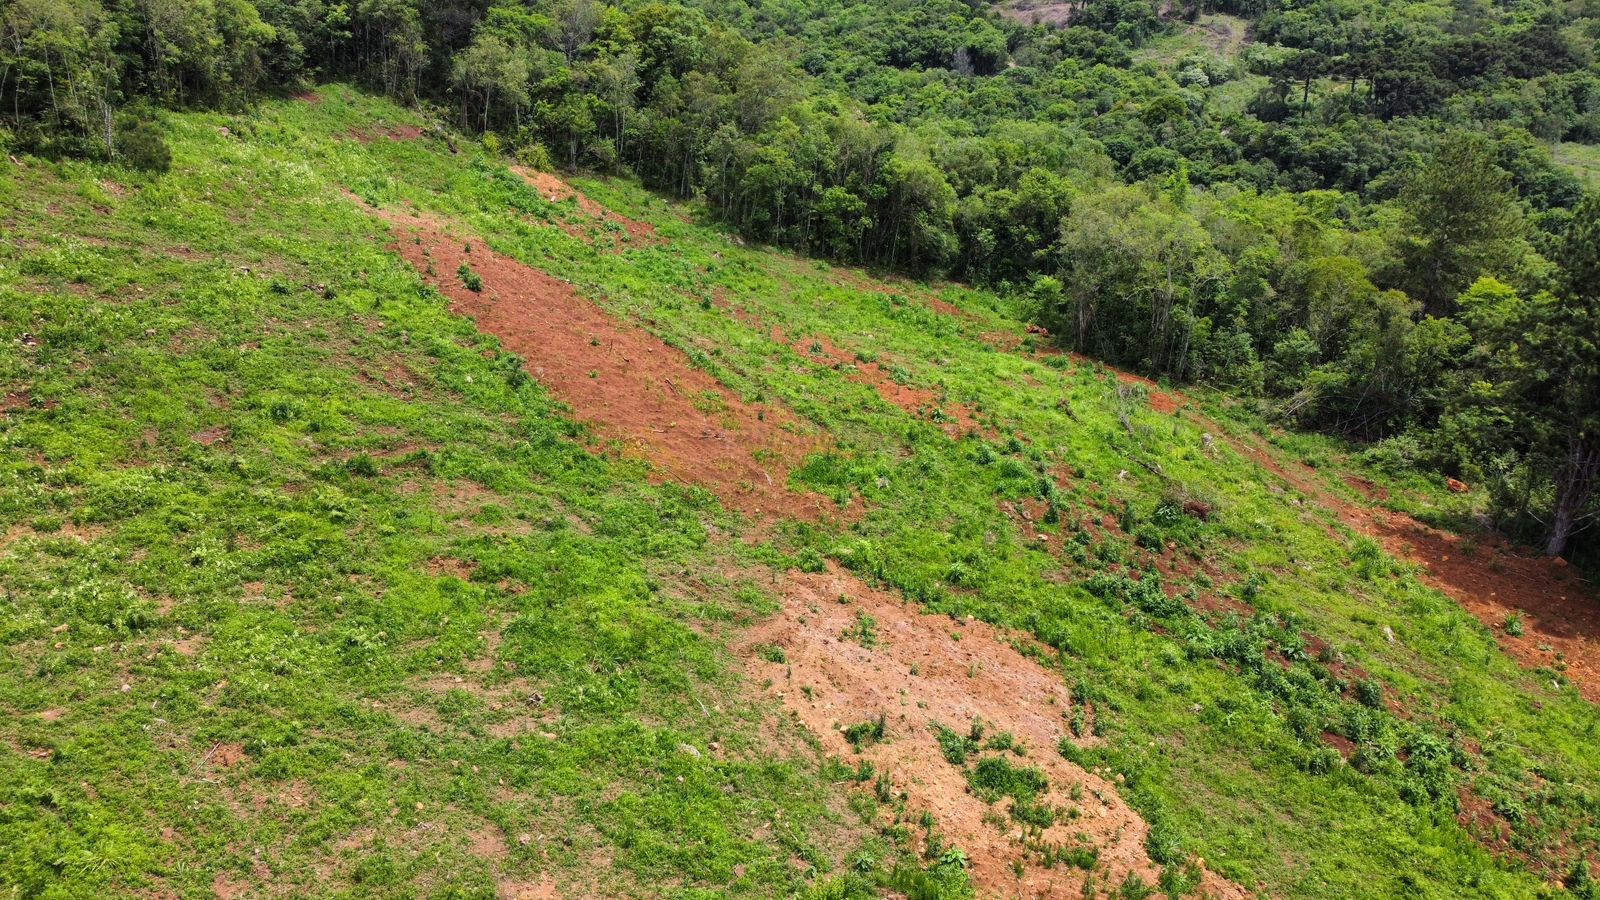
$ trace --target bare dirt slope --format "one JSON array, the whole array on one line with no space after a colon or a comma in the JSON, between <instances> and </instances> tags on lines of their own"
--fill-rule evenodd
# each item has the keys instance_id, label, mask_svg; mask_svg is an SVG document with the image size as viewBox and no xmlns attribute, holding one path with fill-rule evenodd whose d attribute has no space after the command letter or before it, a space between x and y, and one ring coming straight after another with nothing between
<instances>
[{"instance_id":1,"label":"bare dirt slope","mask_svg":"<svg viewBox=\"0 0 1600 900\"><path fill-rule=\"evenodd\" d=\"M1093 847L1099 854L1098 881L1120 883L1132 872L1153 884L1160 871L1145 852L1146 825L1117 793L1113 773L1095 774L1066 761L1058 752L1072 700L1059 675L1020 653L1003 635L981 622L928 614L898 598L873 589L849 573L837 569L813 576L792 571L784 584L782 612L746 632L742 643L752 679L762 681L791 714L820 738L826 751L850 762L869 761L906 797L909 810L931 812L942 834L970 855L974 882L1001 897L1080 897L1087 875L1079 869L1038 864L1049 848ZM974 721L982 721L987 734L1011 733L1026 751L1011 762L1040 769L1050 781L1043 801L1068 812L1055 824L1035 834L1006 816L1010 800L989 804L969 790L965 770L944 758L935 734L939 725L967 735ZM855 750L841 730L882 715L885 722L885 738ZM1214 897L1243 897L1240 888L1208 871L1204 888ZM860 639L862 616L872 622L872 639Z\"/></svg>"},{"instance_id":2,"label":"bare dirt slope","mask_svg":"<svg viewBox=\"0 0 1600 900\"><path fill-rule=\"evenodd\" d=\"M528 372L605 437L623 442L626 451L647 459L674 481L710 488L726 505L757 517L774 514L814 519L834 514L832 504L820 497L797 494L786 489L789 470L824 441L780 407L745 403L678 351L640 329L618 321L576 293L570 284L493 252L479 240L451 233L445 223L396 211L381 212L397 234L396 249L450 301L452 311L466 316L527 362ZM482 281L474 291L462 275L463 264Z\"/></svg>"},{"instance_id":3,"label":"bare dirt slope","mask_svg":"<svg viewBox=\"0 0 1600 900\"><path fill-rule=\"evenodd\" d=\"M819 577L792 573L782 583L783 611L751 631L741 646L749 652L751 675L768 678L756 645L792 647L792 676L772 683L781 701L834 754L850 749L833 726L853 711L892 714L888 738L870 751L915 809L931 814L938 834L970 854L974 882L985 896L1064 896L1082 890L1083 871L1039 862L1039 848L1087 844L1098 851L1102 875L1137 873L1151 882L1159 870L1143 847L1147 827L1116 793L1113 783L1066 761L1058 752L1069 697L1059 677L1021 655L986 623L940 620L837 571ZM396 233L395 249L449 299L452 308L526 360L528 372L606 437L618 440L675 480L707 487L726 504L751 516L758 527L785 517L819 519L831 513L826 500L786 490L787 472L812 450L826 445L780 406L745 404L680 353L642 330L617 321L558 279L493 252L480 241L426 216L375 210ZM1003 811L967 793L964 773L941 757L930 722L968 729L974 717L1017 736L1029 752L1024 762L1045 772L1050 784L1048 803L1079 808L1079 818L1032 836L1035 852L1027 852L1020 829ZM839 637L858 611L876 619L884 642L878 650L840 645ZM1209 873L1206 884L1214 896L1244 896L1237 887ZM803 685L812 687L816 702L801 701ZM482 281L474 291L467 270Z\"/></svg>"},{"instance_id":4,"label":"bare dirt slope","mask_svg":"<svg viewBox=\"0 0 1600 900\"><path fill-rule=\"evenodd\" d=\"M1180 412L1317 504L1333 512L1339 521L1355 532L1377 541L1391 556L1421 568L1423 582L1450 597L1497 635L1501 648L1526 667L1560 669L1587 701L1600 703L1600 599L1564 561L1546 558L1532 548L1520 547L1496 537L1464 537L1428 525L1407 514L1380 506L1381 496L1357 481L1355 487L1367 495L1367 502L1353 502L1328 487L1314 470L1295 460L1282 459L1274 448L1254 436L1240 436L1197 411L1199 405L1182 393L1162 391L1146 378L1118 371L1117 378L1149 388L1152 407L1163 413ZM1521 622L1523 635L1510 634L1504 626L1513 615Z\"/></svg>"}]
</instances>

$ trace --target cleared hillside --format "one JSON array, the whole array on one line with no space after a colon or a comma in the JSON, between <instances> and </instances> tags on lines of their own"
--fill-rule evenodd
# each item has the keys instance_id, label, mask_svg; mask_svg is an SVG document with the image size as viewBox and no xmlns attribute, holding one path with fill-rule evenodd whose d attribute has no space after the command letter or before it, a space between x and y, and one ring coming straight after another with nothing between
<instances>
[{"instance_id":1,"label":"cleared hillside","mask_svg":"<svg viewBox=\"0 0 1600 900\"><path fill-rule=\"evenodd\" d=\"M1482 498L1366 467L1345 446L1268 429L1214 395L1187 396L1054 351L988 292L891 280L746 245L631 184L522 171L392 105L337 86L238 116L171 115L171 173L19 158L0 179L3 438L0 636L0 885L31 895L822 896L1098 895L1539 896L1583 865L1600 835L1595 606L1578 572L1459 530Z\"/></svg>"}]
</instances>

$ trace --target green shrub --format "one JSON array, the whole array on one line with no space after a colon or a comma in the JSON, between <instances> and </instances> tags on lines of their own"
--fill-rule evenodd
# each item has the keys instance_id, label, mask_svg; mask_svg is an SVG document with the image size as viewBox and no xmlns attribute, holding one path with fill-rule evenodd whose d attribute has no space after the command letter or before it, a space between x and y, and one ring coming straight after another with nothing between
<instances>
[{"instance_id":1,"label":"green shrub","mask_svg":"<svg viewBox=\"0 0 1600 900\"><path fill-rule=\"evenodd\" d=\"M117 162L132 169L160 174L169 171L171 163L171 153L165 139L153 122L138 121L119 129L114 140L114 156Z\"/></svg>"},{"instance_id":2,"label":"green shrub","mask_svg":"<svg viewBox=\"0 0 1600 900\"><path fill-rule=\"evenodd\" d=\"M847 741L858 751L864 747L877 743L885 737L886 731L886 714L880 713L875 719L851 725L844 729L843 734Z\"/></svg>"},{"instance_id":3,"label":"green shrub","mask_svg":"<svg viewBox=\"0 0 1600 900\"><path fill-rule=\"evenodd\" d=\"M968 781L977 795L991 802L1005 795L1021 802L1030 801L1049 788L1048 780L1042 771L1032 767L1012 765L1004 756L991 756L980 759L968 776Z\"/></svg>"}]
</instances>

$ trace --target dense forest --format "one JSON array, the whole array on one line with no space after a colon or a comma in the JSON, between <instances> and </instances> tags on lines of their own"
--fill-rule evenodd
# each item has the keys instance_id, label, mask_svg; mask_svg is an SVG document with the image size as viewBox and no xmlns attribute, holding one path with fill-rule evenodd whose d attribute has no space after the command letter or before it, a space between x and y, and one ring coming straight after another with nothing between
<instances>
[{"instance_id":1,"label":"dense forest","mask_svg":"<svg viewBox=\"0 0 1600 900\"><path fill-rule=\"evenodd\" d=\"M1543 543L1550 555L1579 553L1600 499L1600 195L1552 158L1551 145L1600 145L1600 4L1590 1L1297 0L1275 5L1235 0L1201 8L1140 0L1091 0L1003 10L956 1L725 0L607 5L589 0L5 0L0 5L0 144L7 152L102 157L153 170L167 165L159 108L234 107L320 80L352 80L429 110L442 127L464 129L529 165L633 174L655 189L689 199L749 238L852 263L987 284L1016 299L1065 347L1159 377L1210 384L1246 399L1277 420L1354 437L1380 465L1425 468L1487 486L1500 530ZM1173 41L1199 22L1234 39L1219 48Z\"/></svg>"}]
</instances>

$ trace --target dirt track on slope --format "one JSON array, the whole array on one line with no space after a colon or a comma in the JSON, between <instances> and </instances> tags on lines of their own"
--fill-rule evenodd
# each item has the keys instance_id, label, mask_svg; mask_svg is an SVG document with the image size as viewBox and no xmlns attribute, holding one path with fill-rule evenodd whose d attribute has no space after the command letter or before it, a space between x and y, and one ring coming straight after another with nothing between
<instances>
[{"instance_id":1,"label":"dirt track on slope","mask_svg":"<svg viewBox=\"0 0 1600 900\"><path fill-rule=\"evenodd\" d=\"M790 470L826 443L781 407L745 403L681 353L641 329L617 321L574 291L570 284L493 252L480 240L451 234L443 222L385 209L377 213L390 223L397 238L394 248L448 298L452 312L466 316L523 359L530 374L606 438L622 442L625 452L647 459L673 481L707 487L727 506L758 518L793 517L816 521L839 513L826 499L786 490ZM470 290L460 272L464 264L481 279L481 290Z\"/></svg>"},{"instance_id":2,"label":"dirt track on slope","mask_svg":"<svg viewBox=\"0 0 1600 900\"><path fill-rule=\"evenodd\" d=\"M511 171L520 177L551 203L557 203L574 198L580 211L588 218L597 222L610 222L621 226L627 233L632 244L639 245L655 239L655 227L621 215L602 206L554 175L521 166L512 166Z\"/></svg>"},{"instance_id":3,"label":"dirt track on slope","mask_svg":"<svg viewBox=\"0 0 1600 900\"><path fill-rule=\"evenodd\" d=\"M1421 581L1453 599L1494 633L1502 649L1526 668L1548 668L1562 672L1585 699L1600 704L1600 601L1572 567L1497 537L1470 538L1431 527L1404 513L1379 507L1353 504L1327 489L1310 469L1293 462L1285 464L1272 458L1271 451L1258 445L1250 455L1313 500L1333 511L1346 526L1377 541L1390 555L1421 567ZM1504 627L1512 614L1520 618L1524 634L1510 635Z\"/></svg>"},{"instance_id":4,"label":"dirt track on slope","mask_svg":"<svg viewBox=\"0 0 1600 900\"><path fill-rule=\"evenodd\" d=\"M1198 411L1199 405L1180 392L1167 392L1147 378L1107 367L1122 383L1143 385L1149 392L1152 409L1162 414L1181 414L1319 505L1331 510L1347 528L1377 541L1392 557L1421 567L1421 581L1451 598L1494 633L1502 650L1527 668L1549 668L1563 673L1585 699L1600 704L1600 598L1565 561L1553 560L1494 536L1480 538L1450 533L1419 522L1412 516L1370 503L1356 504L1328 488L1314 470L1297 461L1283 461L1273 449L1255 436L1239 437ZM1358 479L1350 486L1374 501L1387 499ZM1509 635L1504 626L1513 614L1522 620L1522 636ZM1075 363L1101 365L1073 353Z\"/></svg>"},{"instance_id":5,"label":"dirt track on slope","mask_svg":"<svg viewBox=\"0 0 1600 900\"><path fill-rule=\"evenodd\" d=\"M780 583L784 609L741 639L753 678L773 677L772 664L761 663L757 645L785 646L794 680L773 678L780 701L835 755L854 754L832 724L880 711L889 716L889 740L867 750L916 810L929 812L942 839L970 854L973 881L983 896L1077 896L1087 876L1082 870L1043 866L1023 845L1020 826L1006 819L1004 802L993 807L967 792L964 773L941 757L929 723L935 720L964 732L976 717L989 724L990 734L1011 731L1029 750L1016 764L1038 767L1050 778L1049 803L1079 809L1080 818L1054 826L1033 838L1062 846L1092 845L1100 853L1095 875L1101 884L1134 871L1153 884L1159 869L1144 850L1145 824L1119 797L1110 781L1066 761L1057 750L1069 698L1059 675L1026 658L987 625L926 616L896 597L871 589L847 573L836 571L823 575L787 574ZM703 486L762 526L784 516L815 519L837 514L827 500L786 490L787 472L809 452L827 445L780 407L746 404L672 348L638 328L617 322L558 279L491 252L481 241L453 233L445 222L395 211L376 211L395 231L395 249L449 299L452 308L526 360L528 372L604 436L618 440L675 480ZM839 642L858 609L877 620L883 644L872 649ZM1238 887L1208 872L1205 886L1214 897L1243 897ZM473 291L457 271L465 263L482 281ZM801 685L813 686L815 701L802 701ZM1070 799L1074 783L1083 786L1080 800ZM1021 880L1011 867L1023 863Z\"/></svg>"}]
</instances>

